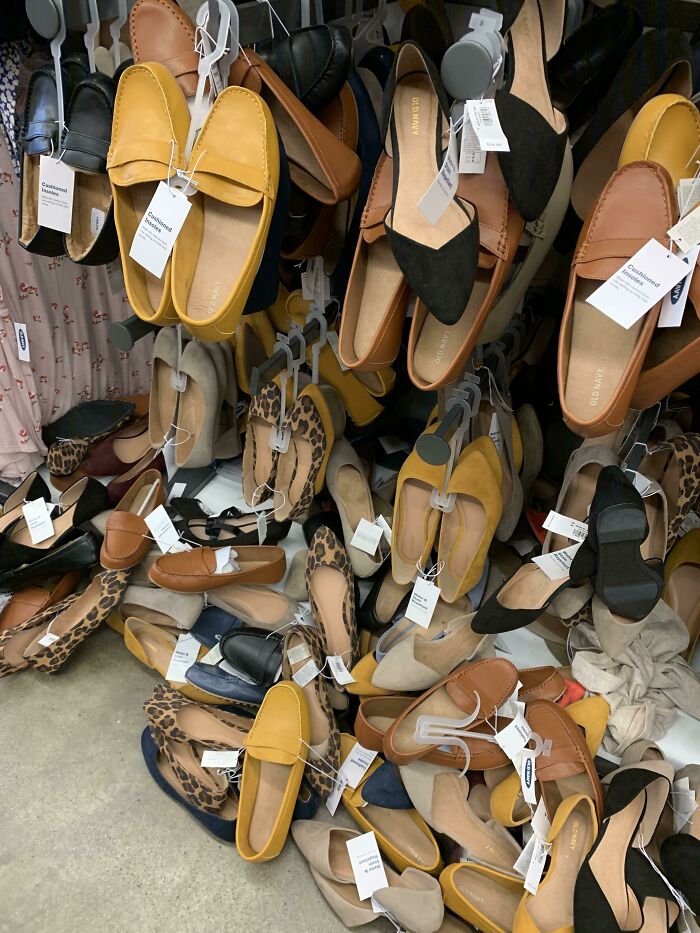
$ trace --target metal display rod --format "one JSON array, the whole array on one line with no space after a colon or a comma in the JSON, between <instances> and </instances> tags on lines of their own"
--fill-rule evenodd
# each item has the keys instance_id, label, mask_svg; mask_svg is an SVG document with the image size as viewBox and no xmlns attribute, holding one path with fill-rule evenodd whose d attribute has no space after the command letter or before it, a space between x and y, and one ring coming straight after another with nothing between
<instances>
[{"instance_id":1,"label":"metal display rod","mask_svg":"<svg viewBox=\"0 0 700 933\"><path fill-rule=\"evenodd\" d=\"M260 387L270 381L284 369L288 361L288 357L284 350L278 350L260 366L252 369L250 381L251 396L255 395ZM302 336L307 346L320 337L321 327L318 320L311 320L303 327ZM297 336L290 337L288 346L295 358L301 349L301 344Z\"/></svg>"}]
</instances>

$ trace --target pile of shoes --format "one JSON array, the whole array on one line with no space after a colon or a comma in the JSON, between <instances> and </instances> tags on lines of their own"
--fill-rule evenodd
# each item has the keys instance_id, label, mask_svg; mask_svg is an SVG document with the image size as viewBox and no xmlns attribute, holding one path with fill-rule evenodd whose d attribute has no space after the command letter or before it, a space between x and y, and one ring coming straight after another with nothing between
<instances>
[{"instance_id":1,"label":"pile of shoes","mask_svg":"<svg viewBox=\"0 0 700 933\"><path fill-rule=\"evenodd\" d=\"M272 35L237 48L236 8L226 0L203 4L195 24L174 0L136 0L129 17L130 51L68 57L35 71L29 84L22 135L20 242L31 252L90 264L120 261L137 333L153 333L150 393L132 398L86 399L43 429L47 465L0 495L0 679L30 668L57 673L103 621L112 631L92 644L123 664L141 663L155 679L140 746L148 773L161 790L249 863L276 859L291 836L323 898L349 929L383 916L404 933L698 930L700 679L700 270L700 114L692 95L692 44L680 30L644 29L640 14L624 4L568 0L503 0L466 20L442 0L420 0L287 30L275 5L267 3ZM46 185L65 176L74 188L68 229L39 225Z\"/></svg>"}]
</instances>

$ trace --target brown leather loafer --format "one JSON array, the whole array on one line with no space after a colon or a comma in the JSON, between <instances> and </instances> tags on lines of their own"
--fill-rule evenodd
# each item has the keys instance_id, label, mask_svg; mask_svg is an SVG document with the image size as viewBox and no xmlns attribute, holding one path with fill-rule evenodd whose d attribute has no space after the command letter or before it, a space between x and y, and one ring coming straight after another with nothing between
<instances>
[{"instance_id":1,"label":"brown leather loafer","mask_svg":"<svg viewBox=\"0 0 700 933\"><path fill-rule=\"evenodd\" d=\"M132 485L107 520L104 538L100 554L100 561L103 567L114 570L124 570L132 568L144 558L150 549L151 538L144 518L165 502L165 491L161 473L152 469L144 472Z\"/></svg>"},{"instance_id":2,"label":"brown leather loafer","mask_svg":"<svg viewBox=\"0 0 700 933\"><path fill-rule=\"evenodd\" d=\"M661 301L627 330L586 301L592 293L615 273L653 237L662 244L668 242L666 231L675 224L677 213L675 192L670 177L662 166L649 162L633 162L618 170L609 181L587 218L579 238L571 270L567 300L560 332L558 359L559 396L564 420L573 431L585 437L601 436L616 430L625 419L650 342L656 330Z\"/></svg>"},{"instance_id":3,"label":"brown leather loafer","mask_svg":"<svg viewBox=\"0 0 700 933\"><path fill-rule=\"evenodd\" d=\"M283 578L286 568L286 559L284 549L277 546L241 546L230 553L230 558L240 569L216 573L217 560L216 553L217 549L206 547L178 553L166 554L156 560L149 571L149 578L153 584L178 592L204 592L233 583L277 583Z\"/></svg>"},{"instance_id":4,"label":"brown leather loafer","mask_svg":"<svg viewBox=\"0 0 700 933\"><path fill-rule=\"evenodd\" d=\"M193 22L181 7L172 0L137 0L131 11L129 19L130 38L134 62L158 62L166 67L176 79L186 97L194 96L197 89L199 56L195 50L195 28Z\"/></svg>"}]
</instances>

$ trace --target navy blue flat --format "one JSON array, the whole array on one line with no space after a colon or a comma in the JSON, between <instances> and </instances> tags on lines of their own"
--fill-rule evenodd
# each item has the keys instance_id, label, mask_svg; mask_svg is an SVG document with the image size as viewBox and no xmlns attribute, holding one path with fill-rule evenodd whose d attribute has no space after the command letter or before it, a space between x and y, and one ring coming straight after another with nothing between
<instances>
[{"instance_id":1,"label":"navy blue flat","mask_svg":"<svg viewBox=\"0 0 700 933\"><path fill-rule=\"evenodd\" d=\"M385 762L362 784L362 797L367 803L389 809L409 809L413 808L412 802L406 791L399 774L398 768L390 762Z\"/></svg>"},{"instance_id":2,"label":"navy blue flat","mask_svg":"<svg viewBox=\"0 0 700 933\"><path fill-rule=\"evenodd\" d=\"M215 666L198 662L191 666L185 673L187 682L205 691L233 704L259 706L268 688L248 683L239 677L222 668L223 661Z\"/></svg>"},{"instance_id":3,"label":"navy blue flat","mask_svg":"<svg viewBox=\"0 0 700 933\"><path fill-rule=\"evenodd\" d=\"M199 642L209 648L214 647L225 634L242 626L242 621L231 613L214 606L207 606L200 614L190 632Z\"/></svg>"}]
</instances>

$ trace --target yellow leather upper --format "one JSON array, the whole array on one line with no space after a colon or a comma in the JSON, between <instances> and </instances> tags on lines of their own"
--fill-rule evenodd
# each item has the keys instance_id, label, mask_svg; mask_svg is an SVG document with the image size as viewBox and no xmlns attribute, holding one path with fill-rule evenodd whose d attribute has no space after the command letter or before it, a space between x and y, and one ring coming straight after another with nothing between
<instances>
[{"instance_id":1,"label":"yellow leather upper","mask_svg":"<svg viewBox=\"0 0 700 933\"><path fill-rule=\"evenodd\" d=\"M267 692L254 723L246 740L246 755L265 761L292 766L299 763L303 769L304 763L298 761L298 756L305 758L306 748L302 742L302 738L308 741L308 712L306 699L301 688L292 681L281 681Z\"/></svg>"},{"instance_id":2,"label":"yellow leather upper","mask_svg":"<svg viewBox=\"0 0 700 933\"><path fill-rule=\"evenodd\" d=\"M640 160L652 161L663 166L668 171L675 186L683 178L691 178L695 175L697 154L700 143L700 114L696 106L688 99L678 94L661 94L651 99L639 112L629 130L620 155L619 167Z\"/></svg>"}]
</instances>

